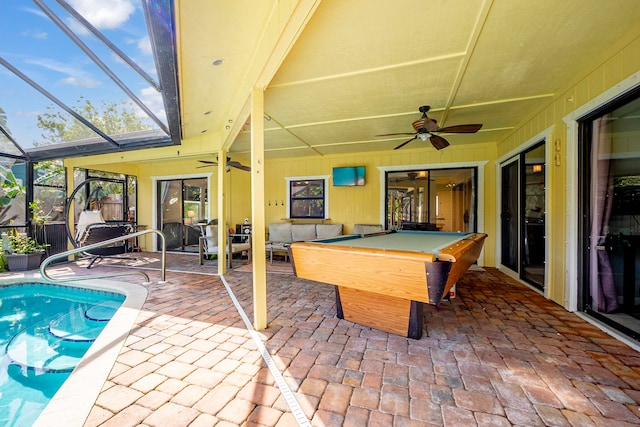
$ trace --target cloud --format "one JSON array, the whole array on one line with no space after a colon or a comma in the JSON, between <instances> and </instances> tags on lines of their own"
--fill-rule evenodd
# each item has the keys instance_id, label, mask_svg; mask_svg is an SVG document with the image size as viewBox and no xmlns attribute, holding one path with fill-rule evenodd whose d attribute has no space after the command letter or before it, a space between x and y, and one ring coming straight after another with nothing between
<instances>
[{"instance_id":1,"label":"cloud","mask_svg":"<svg viewBox=\"0 0 640 427\"><path fill-rule=\"evenodd\" d=\"M155 89L151 87L146 88L141 90L139 96L141 100L161 121L166 123L166 117L162 95Z\"/></svg>"},{"instance_id":2,"label":"cloud","mask_svg":"<svg viewBox=\"0 0 640 427\"><path fill-rule=\"evenodd\" d=\"M74 66L69 64L54 60L45 58L34 58L25 60L26 63L40 66L47 69L58 72L66 74L78 74L78 69Z\"/></svg>"},{"instance_id":3,"label":"cloud","mask_svg":"<svg viewBox=\"0 0 640 427\"><path fill-rule=\"evenodd\" d=\"M77 66L72 64L64 63L50 59L42 58L38 59L30 59L26 61L27 63L40 66L46 69L67 75L68 76L59 80L66 84L80 87L93 88L103 85L100 81L95 79L84 72Z\"/></svg>"},{"instance_id":4,"label":"cloud","mask_svg":"<svg viewBox=\"0 0 640 427\"><path fill-rule=\"evenodd\" d=\"M130 15L134 13L135 7L132 0L69 0L69 3L86 19L94 26L99 29L112 29L117 28L129 19Z\"/></svg>"},{"instance_id":5,"label":"cloud","mask_svg":"<svg viewBox=\"0 0 640 427\"><path fill-rule=\"evenodd\" d=\"M48 38L48 33L43 31L35 30L28 30L23 32L22 31L21 35L35 39L44 40Z\"/></svg>"},{"instance_id":6,"label":"cloud","mask_svg":"<svg viewBox=\"0 0 640 427\"><path fill-rule=\"evenodd\" d=\"M140 51L145 55L150 56L152 55L152 52L150 40L149 36L147 35L137 41L137 46Z\"/></svg>"},{"instance_id":7,"label":"cloud","mask_svg":"<svg viewBox=\"0 0 640 427\"><path fill-rule=\"evenodd\" d=\"M18 117L25 117L32 118L37 117L43 113L40 111L27 111L19 110L15 112L15 116Z\"/></svg>"},{"instance_id":8,"label":"cloud","mask_svg":"<svg viewBox=\"0 0 640 427\"><path fill-rule=\"evenodd\" d=\"M78 76L71 76L61 79L62 82L69 85L89 88L93 88L101 86L102 84L101 82L88 76L76 75Z\"/></svg>"}]
</instances>

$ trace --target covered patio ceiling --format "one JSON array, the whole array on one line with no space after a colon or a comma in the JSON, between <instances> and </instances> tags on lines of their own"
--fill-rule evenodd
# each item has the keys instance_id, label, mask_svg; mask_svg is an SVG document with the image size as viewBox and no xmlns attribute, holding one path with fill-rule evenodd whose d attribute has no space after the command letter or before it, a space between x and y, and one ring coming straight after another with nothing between
<instances>
[{"instance_id":1,"label":"covered patio ceiling","mask_svg":"<svg viewBox=\"0 0 640 427\"><path fill-rule=\"evenodd\" d=\"M640 32L640 8L635 0L600 1L596 0L537 1L509 0L405 0L393 3L384 0L314 1L262 1L213 2L196 0L178 3L179 61L183 133L187 141L211 133L222 135L219 142L238 155L250 153L250 127L245 103L251 83L261 86L270 69L277 69L265 87L265 158L353 154L371 151L390 151L414 136L413 122L421 117L419 106L430 105L429 115L441 126L482 123L482 128L475 134L442 134L454 146L501 142L560 94L564 98L556 105L560 112L575 110L574 94L565 91L604 61L623 62L630 74L640 69L640 59L612 56L623 46L636 40ZM618 82L622 76L592 75L592 86L583 90L599 92ZM432 145L417 138L399 150L435 150ZM271 38L285 39L287 53L281 60L276 41L272 46L265 41Z\"/></svg>"}]
</instances>

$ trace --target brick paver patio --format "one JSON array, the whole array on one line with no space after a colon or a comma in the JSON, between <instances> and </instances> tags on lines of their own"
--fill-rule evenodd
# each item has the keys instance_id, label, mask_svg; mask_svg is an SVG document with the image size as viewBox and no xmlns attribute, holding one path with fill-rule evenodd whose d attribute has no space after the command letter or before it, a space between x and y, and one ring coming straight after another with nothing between
<instances>
[{"instance_id":1,"label":"brick paver patio","mask_svg":"<svg viewBox=\"0 0 640 427\"><path fill-rule=\"evenodd\" d=\"M456 298L437 307L426 306L425 334L418 341L364 327L336 318L333 287L297 279L289 271L268 273L269 329L257 332L311 426L628 426L640 424L640 353L493 268L477 268L467 273L458 284ZM200 267L194 255L169 255L168 284L148 285L149 296L85 425L90 426L293 426L299 424L225 288L211 260ZM252 319L252 274L241 267L224 276L245 311ZM71 267L76 274L102 273L119 268L105 262L98 268ZM150 270L150 275L157 281L160 273Z\"/></svg>"}]
</instances>

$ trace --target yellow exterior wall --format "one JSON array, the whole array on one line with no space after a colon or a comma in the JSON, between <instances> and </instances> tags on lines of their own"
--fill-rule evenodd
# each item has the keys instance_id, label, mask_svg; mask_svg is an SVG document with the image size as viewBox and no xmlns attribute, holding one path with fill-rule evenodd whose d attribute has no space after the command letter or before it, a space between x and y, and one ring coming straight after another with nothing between
<instances>
[{"instance_id":1,"label":"yellow exterior wall","mask_svg":"<svg viewBox=\"0 0 640 427\"><path fill-rule=\"evenodd\" d=\"M558 92L558 96L497 146L497 158L514 150L533 137L553 125L553 130L549 143L560 142L560 164L556 166L554 158L548 159L549 181L547 185L547 194L549 198L549 210L546 216L549 228L547 239L549 247L548 261L549 286L548 293L549 298L564 306L566 286L566 217L567 213L566 206L566 128L563 118L605 91L640 70L640 38L636 38L616 51L612 49L612 55L603 63L592 70L585 70L585 74Z\"/></svg>"},{"instance_id":2,"label":"yellow exterior wall","mask_svg":"<svg viewBox=\"0 0 640 427\"><path fill-rule=\"evenodd\" d=\"M485 161L496 157L495 143L480 144L459 146L454 144L441 151L434 150L430 146L396 151L349 154L332 156L316 156L303 158L266 160L265 171L265 224L284 221L286 217L286 177L313 176L332 175L332 167L347 166L366 166L366 185L362 187L335 187L329 184L329 218L331 223L344 223L344 234L352 232L353 225L358 223L379 224L382 215L381 204L380 172L378 167L385 166L420 165ZM490 236L495 236L495 163L490 161L484 166L485 180L484 193L478 195L485 199L485 232ZM485 241L485 265L495 265L495 242L490 238Z\"/></svg>"},{"instance_id":3,"label":"yellow exterior wall","mask_svg":"<svg viewBox=\"0 0 640 427\"><path fill-rule=\"evenodd\" d=\"M439 151L423 147L396 151L350 154L335 156L315 156L303 158L290 158L267 160L265 166L265 224L283 221L286 217L286 177L331 175L333 166L366 166L366 185L362 187L329 187L329 222L345 224L344 233L351 232L355 223L380 223L380 205L380 166L392 166L483 161L495 158L496 149L493 143L462 146L452 145L445 150ZM198 173L212 173L210 186L212 193L209 198L211 205L212 218L216 218L217 206L217 168L195 169L197 162L192 158L182 160L173 147L173 158L150 161L157 153L153 150L143 150L136 152L135 159L126 159L128 153L70 159L65 163L68 168L79 167L134 175L138 176L138 224L152 225L153 176L175 176ZM251 185L249 173L232 168L227 174L228 226L232 228L248 217L251 222ZM485 232L490 236L495 236L495 164L491 161L484 166L485 178L485 192L479 196L485 198ZM495 244L492 239L487 239L485 246L485 265L495 265ZM234 155L233 159L248 164L246 160ZM150 249L150 244L142 244L143 248Z\"/></svg>"}]
</instances>

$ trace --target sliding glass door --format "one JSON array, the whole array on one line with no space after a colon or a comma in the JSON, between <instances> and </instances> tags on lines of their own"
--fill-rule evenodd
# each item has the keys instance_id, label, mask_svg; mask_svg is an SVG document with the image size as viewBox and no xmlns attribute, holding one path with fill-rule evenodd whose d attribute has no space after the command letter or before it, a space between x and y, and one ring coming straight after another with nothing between
<instances>
[{"instance_id":1,"label":"sliding glass door","mask_svg":"<svg viewBox=\"0 0 640 427\"><path fill-rule=\"evenodd\" d=\"M519 210L520 201L519 192L520 185L519 160L515 159L514 161L502 166L502 195L500 219L501 221L501 253L502 265L514 271L519 271L519 236L520 228L519 219L520 215Z\"/></svg>"},{"instance_id":2,"label":"sliding glass door","mask_svg":"<svg viewBox=\"0 0 640 427\"><path fill-rule=\"evenodd\" d=\"M165 234L167 250L197 252L198 248L198 240L202 233L203 227L207 222L208 203L207 196L207 178L195 178L193 179L179 179L158 181L157 186L158 201L157 212L158 216L157 223L161 231Z\"/></svg>"},{"instance_id":3,"label":"sliding glass door","mask_svg":"<svg viewBox=\"0 0 640 427\"><path fill-rule=\"evenodd\" d=\"M546 237L545 232L545 192L546 180L545 143L541 142L503 163L501 167L501 203L500 207L501 255L501 265L514 272L518 277L540 289L544 289L545 277Z\"/></svg>"},{"instance_id":4,"label":"sliding glass door","mask_svg":"<svg viewBox=\"0 0 640 427\"><path fill-rule=\"evenodd\" d=\"M640 339L640 143L640 89L594 113L580 122L580 140L582 191L581 202L585 214L580 235L582 251L581 308L588 313L616 327L631 336Z\"/></svg>"}]
</instances>

